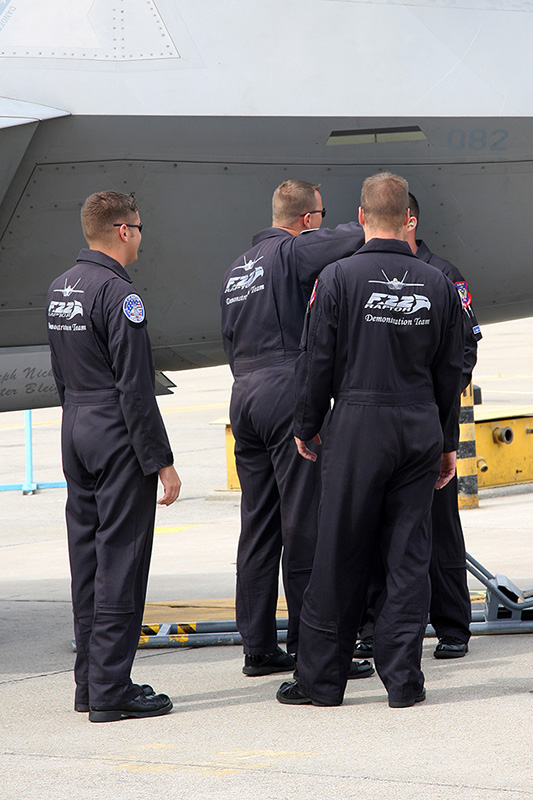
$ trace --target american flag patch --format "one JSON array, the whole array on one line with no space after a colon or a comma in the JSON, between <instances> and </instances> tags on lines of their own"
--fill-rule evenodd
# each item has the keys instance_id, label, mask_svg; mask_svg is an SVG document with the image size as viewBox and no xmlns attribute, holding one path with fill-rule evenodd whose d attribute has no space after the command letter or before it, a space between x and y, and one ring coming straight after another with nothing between
<instances>
[{"instance_id":1,"label":"american flag patch","mask_svg":"<svg viewBox=\"0 0 533 800\"><path fill-rule=\"evenodd\" d=\"M319 279L317 278L314 285L309 302L309 307L311 307L316 297L317 290Z\"/></svg>"}]
</instances>

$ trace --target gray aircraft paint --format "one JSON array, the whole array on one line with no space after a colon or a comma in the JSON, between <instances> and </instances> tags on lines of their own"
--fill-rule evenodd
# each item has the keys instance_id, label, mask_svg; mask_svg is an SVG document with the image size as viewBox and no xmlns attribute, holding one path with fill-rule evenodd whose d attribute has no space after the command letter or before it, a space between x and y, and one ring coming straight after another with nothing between
<instances>
[{"instance_id":1,"label":"gray aircraft paint","mask_svg":"<svg viewBox=\"0 0 533 800\"><path fill-rule=\"evenodd\" d=\"M157 369L179 369L222 363L218 295L222 275L235 256L246 249L254 232L269 225L272 188L289 176L321 183L329 226L355 217L362 180L380 168L404 174L421 205L420 233L434 251L456 263L468 279L480 323L530 315L533 310L533 276L529 255L530 207L533 187L532 68L533 2L373 2L318 0L288 2L136 0L79 0L75 5L59 0L0 0L0 259L0 375L12 374L13 347L26 359L33 351L35 372L46 372L45 293L51 279L71 265L84 243L79 224L80 205L89 193L106 188L136 193L145 227L139 261L128 269L145 302ZM21 408L50 403L49 391L30 398L20 383ZM14 395L0 395L0 411L12 407ZM419 138L401 135L402 128L419 128Z\"/></svg>"}]
</instances>

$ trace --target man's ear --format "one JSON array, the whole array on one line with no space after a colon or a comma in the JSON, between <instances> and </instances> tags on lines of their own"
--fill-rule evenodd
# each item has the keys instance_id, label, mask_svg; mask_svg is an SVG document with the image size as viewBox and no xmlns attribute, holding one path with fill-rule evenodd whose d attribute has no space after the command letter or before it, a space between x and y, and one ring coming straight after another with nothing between
<instances>
[{"instance_id":1,"label":"man's ear","mask_svg":"<svg viewBox=\"0 0 533 800\"><path fill-rule=\"evenodd\" d=\"M360 206L358 210L358 219L359 223L363 226L365 225L365 221L364 214L362 207Z\"/></svg>"},{"instance_id":2,"label":"man's ear","mask_svg":"<svg viewBox=\"0 0 533 800\"><path fill-rule=\"evenodd\" d=\"M128 230L127 225L123 224L120 226L118 226L114 229L117 231L119 239L122 241L126 241L128 236Z\"/></svg>"}]
</instances>

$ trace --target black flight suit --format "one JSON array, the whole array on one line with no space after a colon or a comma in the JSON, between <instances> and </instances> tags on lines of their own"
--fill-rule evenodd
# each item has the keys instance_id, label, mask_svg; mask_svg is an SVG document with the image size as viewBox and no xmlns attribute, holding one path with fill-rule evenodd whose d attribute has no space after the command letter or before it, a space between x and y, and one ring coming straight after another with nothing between
<instances>
[{"instance_id":1,"label":"black flight suit","mask_svg":"<svg viewBox=\"0 0 533 800\"><path fill-rule=\"evenodd\" d=\"M141 688L131 682L130 672L139 639L152 545L158 470L173 463L173 456L155 397L154 366L143 305L126 271L118 262L97 250L81 250L76 265L51 283L47 300L47 318L53 370L63 408L62 435L62 459L68 490L66 511L77 656L75 666L76 702L104 707L115 706L140 694Z\"/></svg>"},{"instance_id":2,"label":"black flight suit","mask_svg":"<svg viewBox=\"0 0 533 800\"><path fill-rule=\"evenodd\" d=\"M326 267L319 278L306 323L306 349L297 360L296 377L295 435L307 442L320 429L333 397L334 405L325 430L322 464L322 491L314 565L301 612L299 651L299 685L304 695L329 706L342 703L359 622L365 606L368 583L377 547L381 549L386 571L386 591L381 595L375 628L374 653L376 667L392 701L414 700L424 686L420 662L429 601L428 571L431 552L429 516L434 484L440 469L441 454L458 448L458 398L462 367L463 337L460 302L453 284L440 272L417 259L404 241L373 239L352 257Z\"/></svg>"},{"instance_id":3,"label":"black flight suit","mask_svg":"<svg viewBox=\"0 0 533 800\"><path fill-rule=\"evenodd\" d=\"M431 585L430 621L439 639L445 636L450 636L467 643L470 637L471 604L466 571L466 551L457 498L457 477L455 476L444 488L434 493L431 516L432 540L432 554L429 573ZM441 270L455 285L458 290L464 311L463 320L465 331L463 371L460 389L464 390L470 383L477 358L477 343L482 337L472 306L467 284L458 269L448 261L432 253L423 240L417 240L417 256L427 263ZM369 591L369 605L359 636L363 638L373 635L374 608L385 579L381 563L376 569L376 576Z\"/></svg>"},{"instance_id":4,"label":"black flight suit","mask_svg":"<svg viewBox=\"0 0 533 800\"><path fill-rule=\"evenodd\" d=\"M444 488L434 493L431 517L432 539L432 555L430 565L431 597L430 608L430 621L436 631L438 638L449 636L457 638L466 643L470 639L471 604L467 581L465 542L458 508L457 489L457 475ZM463 321L465 330L463 372L460 386L461 392L469 386L477 357L477 343L482 337L472 306L467 284L458 269L448 261L432 253L424 242L420 239L416 255L427 263L441 270L454 284L458 290L464 312Z\"/></svg>"},{"instance_id":5,"label":"black flight suit","mask_svg":"<svg viewBox=\"0 0 533 800\"><path fill-rule=\"evenodd\" d=\"M252 248L233 263L224 278L221 294L223 344L234 376L230 408L230 418L235 441L236 464L242 491L240 535L237 558L236 616L246 655L256 655L273 652L277 646L276 615L280 557L283 549L282 570L289 615L287 651L297 653L297 639L302 596L311 571L316 537L319 467L300 458L293 439L294 366L298 353L306 305L316 276L328 262L355 252L365 240L359 223L349 223L332 229L323 228L306 231L295 237L281 228L265 229L254 236Z\"/></svg>"}]
</instances>

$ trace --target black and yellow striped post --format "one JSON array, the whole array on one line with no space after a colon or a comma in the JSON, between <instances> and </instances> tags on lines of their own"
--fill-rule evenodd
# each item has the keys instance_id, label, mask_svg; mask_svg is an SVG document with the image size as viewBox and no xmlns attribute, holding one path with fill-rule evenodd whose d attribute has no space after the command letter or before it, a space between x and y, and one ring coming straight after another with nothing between
<instances>
[{"instance_id":1,"label":"black and yellow striped post","mask_svg":"<svg viewBox=\"0 0 533 800\"><path fill-rule=\"evenodd\" d=\"M460 425L460 437L457 457L458 503L460 510L479 507L475 434L473 387L472 381L461 394Z\"/></svg>"}]
</instances>

